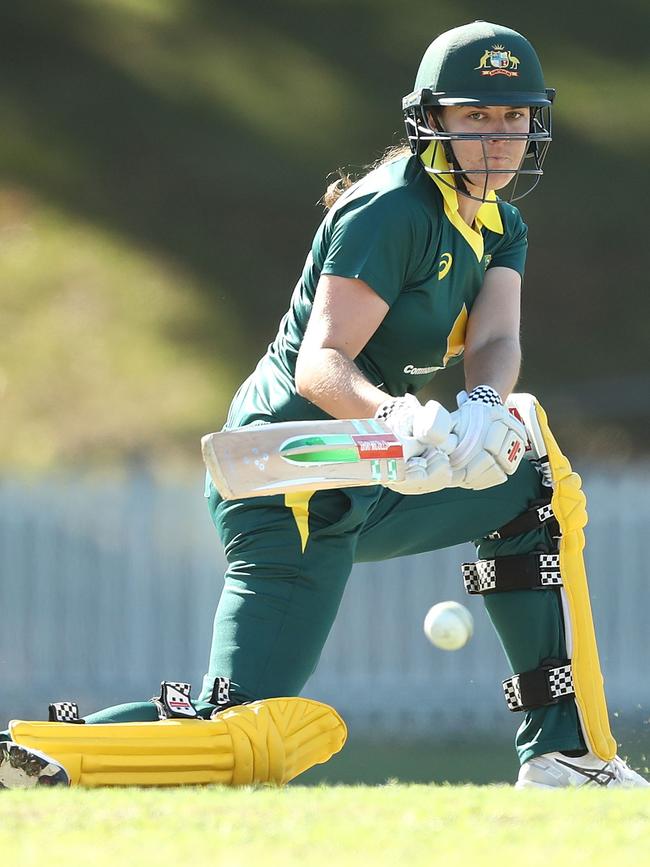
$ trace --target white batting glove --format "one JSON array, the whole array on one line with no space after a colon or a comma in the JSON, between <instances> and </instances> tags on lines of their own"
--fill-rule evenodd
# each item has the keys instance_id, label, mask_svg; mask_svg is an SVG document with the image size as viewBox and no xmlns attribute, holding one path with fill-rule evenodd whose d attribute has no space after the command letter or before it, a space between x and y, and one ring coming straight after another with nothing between
<instances>
[{"instance_id":1,"label":"white batting glove","mask_svg":"<svg viewBox=\"0 0 650 867\"><path fill-rule=\"evenodd\" d=\"M452 471L447 454L434 447L427 447L422 455L412 457L406 461L406 466L405 470L406 476L404 481L386 484L386 487L401 494L410 495L416 495L438 491L451 486L452 482Z\"/></svg>"},{"instance_id":2,"label":"white batting glove","mask_svg":"<svg viewBox=\"0 0 650 867\"><path fill-rule=\"evenodd\" d=\"M515 472L524 454L527 436L524 426L504 406L498 393L489 386L479 385L468 394L462 391L457 397L459 408L452 416L454 432L458 438L458 443L448 456L453 472L452 485L475 490L480 490L504 483L509 475Z\"/></svg>"},{"instance_id":3,"label":"white batting glove","mask_svg":"<svg viewBox=\"0 0 650 867\"><path fill-rule=\"evenodd\" d=\"M401 443L406 461L406 481L385 486L402 494L417 494L433 492L449 486L452 478L452 472L447 453L457 445L457 438L451 433L452 417L442 405L435 401L429 401L424 406L410 393L403 397L391 399L378 408L375 417L385 422Z\"/></svg>"}]
</instances>

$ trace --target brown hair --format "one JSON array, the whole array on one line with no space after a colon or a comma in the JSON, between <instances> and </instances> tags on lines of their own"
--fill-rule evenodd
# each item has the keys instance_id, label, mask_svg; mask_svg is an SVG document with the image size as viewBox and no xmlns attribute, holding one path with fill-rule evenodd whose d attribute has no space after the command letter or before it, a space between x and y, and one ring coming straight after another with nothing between
<instances>
[{"instance_id":1,"label":"brown hair","mask_svg":"<svg viewBox=\"0 0 650 867\"><path fill-rule=\"evenodd\" d=\"M328 211L343 193L357 181L372 171L386 164L411 154L411 150L408 144L402 143L395 146L390 146L378 160L367 166L362 174L357 177L353 177L350 173L342 169L337 170L338 177L333 182L329 184L320 201Z\"/></svg>"}]
</instances>

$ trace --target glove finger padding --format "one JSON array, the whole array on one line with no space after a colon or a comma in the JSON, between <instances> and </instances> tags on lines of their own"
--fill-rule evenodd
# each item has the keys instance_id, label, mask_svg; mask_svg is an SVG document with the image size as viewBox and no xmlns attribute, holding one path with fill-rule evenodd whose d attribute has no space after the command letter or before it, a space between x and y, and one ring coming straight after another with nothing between
<instances>
[{"instance_id":1,"label":"glove finger padding","mask_svg":"<svg viewBox=\"0 0 650 867\"><path fill-rule=\"evenodd\" d=\"M427 451L427 446L414 436L408 436L396 434L402 446L403 456L407 463L416 458L421 456Z\"/></svg>"},{"instance_id":2,"label":"glove finger padding","mask_svg":"<svg viewBox=\"0 0 650 867\"><path fill-rule=\"evenodd\" d=\"M452 472L447 455L436 448L427 448L423 455L413 457L407 461L405 471L406 477L403 482L385 485L397 493L408 495L415 495L435 492L450 486L452 478Z\"/></svg>"},{"instance_id":3,"label":"glove finger padding","mask_svg":"<svg viewBox=\"0 0 650 867\"><path fill-rule=\"evenodd\" d=\"M446 452L451 451L457 445L457 438L451 434L452 420L451 414L437 401L430 400L423 406L415 396L407 393L402 397L388 400L378 408L375 417L385 423L399 439L403 446L404 456L407 460L417 455L424 455L427 446L436 446Z\"/></svg>"},{"instance_id":4,"label":"glove finger padding","mask_svg":"<svg viewBox=\"0 0 650 867\"><path fill-rule=\"evenodd\" d=\"M455 471L453 479L456 486L473 490L481 490L502 484L507 481L508 477L492 455L485 451L482 451L472 459L464 469Z\"/></svg>"},{"instance_id":5,"label":"glove finger padding","mask_svg":"<svg viewBox=\"0 0 650 867\"><path fill-rule=\"evenodd\" d=\"M413 415L412 433L419 441L428 445L437 447L447 453L457 446L457 437L451 434L452 422L451 414L437 401L429 400L426 404L418 408Z\"/></svg>"},{"instance_id":6,"label":"glove finger padding","mask_svg":"<svg viewBox=\"0 0 650 867\"><path fill-rule=\"evenodd\" d=\"M486 427L489 423L489 412L491 408L477 403L465 402L452 416L452 431L457 440L456 447L450 452L450 461L454 469L464 467L482 447Z\"/></svg>"},{"instance_id":7,"label":"glove finger padding","mask_svg":"<svg viewBox=\"0 0 650 867\"><path fill-rule=\"evenodd\" d=\"M440 404L432 399L423 406L413 395L407 394L400 398L394 398L380 405L374 417L380 419L390 428L400 441L406 461L404 481L385 486L401 494L414 495L438 491L450 486L452 478L452 470L448 455L458 445L458 437L452 433L452 415Z\"/></svg>"}]
</instances>

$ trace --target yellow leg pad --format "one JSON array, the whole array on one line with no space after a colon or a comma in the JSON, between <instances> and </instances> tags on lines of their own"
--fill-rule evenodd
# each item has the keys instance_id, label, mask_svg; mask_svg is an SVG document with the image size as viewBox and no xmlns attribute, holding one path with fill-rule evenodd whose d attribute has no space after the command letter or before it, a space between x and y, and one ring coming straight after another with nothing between
<instances>
[{"instance_id":1,"label":"yellow leg pad","mask_svg":"<svg viewBox=\"0 0 650 867\"><path fill-rule=\"evenodd\" d=\"M563 579L563 594L565 601L565 622L568 614L571 632L567 636L568 652L571 659L576 701L584 735L591 750L604 761L615 757L617 746L611 732L597 647L583 554L585 539L583 529L587 522L586 501L582 491L580 475L573 472L569 462L560 449L549 428L547 417L542 407L536 401L535 406L537 419L548 457L553 484L552 507L562 534L560 542L560 568Z\"/></svg>"},{"instance_id":2,"label":"yellow leg pad","mask_svg":"<svg viewBox=\"0 0 650 867\"><path fill-rule=\"evenodd\" d=\"M344 745L347 735L346 725L330 706L308 699L291 697L262 700L223 711L213 720L167 720L162 722L83 725L62 723L15 721L10 722L11 737L18 744L41 751L61 763L69 773L72 784L89 787L106 786L164 786L210 784L237 786L261 783L286 783L314 765L325 762Z\"/></svg>"}]
</instances>

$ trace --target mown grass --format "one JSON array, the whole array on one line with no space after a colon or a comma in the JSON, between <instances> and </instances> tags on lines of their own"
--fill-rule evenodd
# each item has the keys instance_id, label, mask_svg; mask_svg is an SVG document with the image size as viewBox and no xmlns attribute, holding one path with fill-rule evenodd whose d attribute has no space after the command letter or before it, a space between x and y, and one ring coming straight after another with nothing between
<instances>
[{"instance_id":1,"label":"mown grass","mask_svg":"<svg viewBox=\"0 0 650 867\"><path fill-rule=\"evenodd\" d=\"M96 867L182 861L203 863L227 860L228 864L294 865L405 864L485 865L515 863L544 867L550 862L594 866L615 863L633 863L643 859L650 835L650 793L643 791L564 790L557 793L520 791L505 787L390 785L376 786L225 790L217 788L172 790L53 790L3 793L0 802L0 849L3 866L24 867L90 862Z\"/></svg>"}]
</instances>

